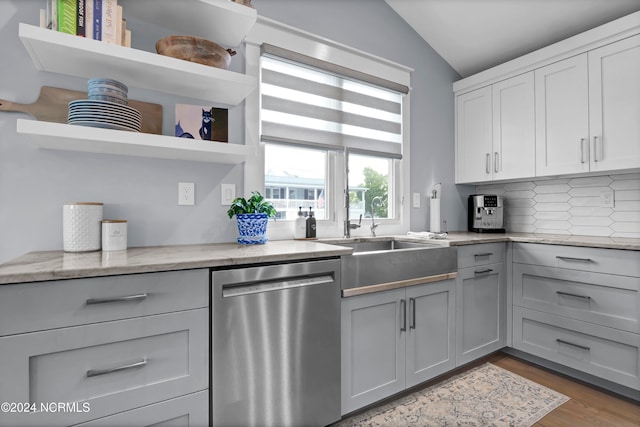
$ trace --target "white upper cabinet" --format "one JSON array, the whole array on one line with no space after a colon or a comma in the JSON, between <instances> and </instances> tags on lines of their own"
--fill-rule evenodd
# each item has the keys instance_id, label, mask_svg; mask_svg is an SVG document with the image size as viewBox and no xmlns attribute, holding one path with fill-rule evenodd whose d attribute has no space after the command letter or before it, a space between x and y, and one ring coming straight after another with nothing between
<instances>
[{"instance_id":1,"label":"white upper cabinet","mask_svg":"<svg viewBox=\"0 0 640 427\"><path fill-rule=\"evenodd\" d=\"M584 54L535 70L536 114L536 176L552 175L585 172L589 172L589 115L588 92L587 55Z\"/></svg>"},{"instance_id":2,"label":"white upper cabinet","mask_svg":"<svg viewBox=\"0 0 640 427\"><path fill-rule=\"evenodd\" d=\"M492 131L492 97L491 86L486 87L457 96L456 102L456 182L461 183L491 180L492 175L491 171Z\"/></svg>"},{"instance_id":3,"label":"white upper cabinet","mask_svg":"<svg viewBox=\"0 0 640 427\"><path fill-rule=\"evenodd\" d=\"M535 171L535 123L534 100L534 79L533 72L529 72L522 75L511 78L493 85L493 180L509 179L534 176Z\"/></svg>"},{"instance_id":4,"label":"white upper cabinet","mask_svg":"<svg viewBox=\"0 0 640 427\"><path fill-rule=\"evenodd\" d=\"M456 183L474 183L553 176L640 170L640 11L455 82L453 86L456 97Z\"/></svg>"},{"instance_id":5,"label":"white upper cabinet","mask_svg":"<svg viewBox=\"0 0 640 427\"><path fill-rule=\"evenodd\" d=\"M590 171L607 171L640 167L640 34L591 51L588 55L589 67L590 131L591 135L590 154Z\"/></svg>"},{"instance_id":6,"label":"white upper cabinet","mask_svg":"<svg viewBox=\"0 0 640 427\"><path fill-rule=\"evenodd\" d=\"M458 183L481 182L526 177L531 177L535 174L534 141L534 94L533 73L529 72L492 85L459 95L456 99L457 124L456 167Z\"/></svg>"}]
</instances>

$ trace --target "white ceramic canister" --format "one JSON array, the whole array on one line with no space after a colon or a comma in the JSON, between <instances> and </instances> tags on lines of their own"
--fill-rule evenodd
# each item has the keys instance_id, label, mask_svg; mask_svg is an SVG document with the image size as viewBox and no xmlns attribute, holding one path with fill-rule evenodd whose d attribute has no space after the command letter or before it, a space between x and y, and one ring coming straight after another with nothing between
<instances>
[{"instance_id":1,"label":"white ceramic canister","mask_svg":"<svg viewBox=\"0 0 640 427\"><path fill-rule=\"evenodd\" d=\"M118 251L127 249L127 220L102 220L102 251Z\"/></svg>"},{"instance_id":2,"label":"white ceramic canister","mask_svg":"<svg viewBox=\"0 0 640 427\"><path fill-rule=\"evenodd\" d=\"M101 222L103 218L103 203L91 202L74 202L70 203L65 203L63 207L63 249L67 252L83 252L100 250L101 246Z\"/></svg>"}]
</instances>

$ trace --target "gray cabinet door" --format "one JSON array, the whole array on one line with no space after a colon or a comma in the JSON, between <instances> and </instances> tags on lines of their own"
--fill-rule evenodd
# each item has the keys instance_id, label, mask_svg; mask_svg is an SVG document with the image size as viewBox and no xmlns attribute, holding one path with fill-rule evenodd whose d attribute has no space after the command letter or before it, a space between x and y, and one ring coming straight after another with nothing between
<instances>
[{"instance_id":1,"label":"gray cabinet door","mask_svg":"<svg viewBox=\"0 0 640 427\"><path fill-rule=\"evenodd\" d=\"M457 300L456 321L456 366L469 362L501 348L505 346L506 330L506 287L504 262L481 266L461 269L458 273L456 295Z\"/></svg>"},{"instance_id":2,"label":"gray cabinet door","mask_svg":"<svg viewBox=\"0 0 640 427\"><path fill-rule=\"evenodd\" d=\"M405 347L406 333L400 329L407 329L405 289L398 289L342 299L342 413L343 415L405 389Z\"/></svg>"},{"instance_id":3,"label":"gray cabinet door","mask_svg":"<svg viewBox=\"0 0 640 427\"><path fill-rule=\"evenodd\" d=\"M407 308L406 379L406 386L410 387L455 368L454 338L455 306L455 280L452 279L432 284L428 284L406 288Z\"/></svg>"}]
</instances>

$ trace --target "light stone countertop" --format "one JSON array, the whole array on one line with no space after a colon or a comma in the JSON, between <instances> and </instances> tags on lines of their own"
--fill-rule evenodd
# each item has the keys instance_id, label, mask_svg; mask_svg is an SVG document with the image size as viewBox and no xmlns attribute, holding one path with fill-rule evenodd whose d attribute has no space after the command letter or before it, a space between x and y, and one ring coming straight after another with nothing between
<instances>
[{"instance_id":1,"label":"light stone countertop","mask_svg":"<svg viewBox=\"0 0 640 427\"><path fill-rule=\"evenodd\" d=\"M114 275L239 265L340 256L350 254L353 249L314 241L300 240L269 241L263 245L242 245L234 243L202 244L130 248L124 251L105 252L69 253L61 251L53 251L31 252L0 265L0 285L29 282Z\"/></svg>"},{"instance_id":2,"label":"light stone countertop","mask_svg":"<svg viewBox=\"0 0 640 427\"><path fill-rule=\"evenodd\" d=\"M371 237L355 237L351 239L333 238L321 239L322 242L339 245L350 241L367 240L384 240L392 237L397 239L419 241L446 246L457 246L498 242L512 242L535 243L584 247L632 250L640 251L640 239L634 238L618 238L591 236L523 233L479 233L463 231L448 232L446 239L425 239L418 237L402 235Z\"/></svg>"},{"instance_id":3,"label":"light stone countertop","mask_svg":"<svg viewBox=\"0 0 640 427\"><path fill-rule=\"evenodd\" d=\"M30 252L0 266L0 285L9 284L64 279L203 268L298 260L347 255L353 252L352 248L336 246L344 243L362 240L387 240L391 238L420 241L446 246L454 246L498 242L519 242L630 250L640 251L640 239L522 233L475 233L465 232L449 232L446 239L425 239L404 235L369 237L355 237L351 239L329 238L316 241L290 240L271 241L264 245L241 245L233 243L163 246L130 248L125 251L77 253L66 253L62 251Z\"/></svg>"}]
</instances>

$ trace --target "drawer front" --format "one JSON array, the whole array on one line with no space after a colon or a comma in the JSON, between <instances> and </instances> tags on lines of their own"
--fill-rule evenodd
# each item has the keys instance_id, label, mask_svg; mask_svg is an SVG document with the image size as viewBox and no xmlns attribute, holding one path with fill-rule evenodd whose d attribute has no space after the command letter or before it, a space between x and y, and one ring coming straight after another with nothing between
<instances>
[{"instance_id":1,"label":"drawer front","mask_svg":"<svg viewBox=\"0 0 640 427\"><path fill-rule=\"evenodd\" d=\"M89 404L89 410L56 413L10 414L1 421L0 425L45 425L49 426L73 424L117 413L193 392L208 389L208 332L209 316L206 308L174 313L17 335L0 338L0 353L4 362L0 365L0 395L5 401L34 403L67 402L81 402Z\"/></svg>"},{"instance_id":2,"label":"drawer front","mask_svg":"<svg viewBox=\"0 0 640 427\"><path fill-rule=\"evenodd\" d=\"M209 282L208 269L191 270L115 276L30 283L0 286L0 336L71 326L157 314L208 306L208 290Z\"/></svg>"},{"instance_id":3,"label":"drawer front","mask_svg":"<svg viewBox=\"0 0 640 427\"><path fill-rule=\"evenodd\" d=\"M501 243L494 243L459 246L458 249L458 268L472 267L489 264L503 262L505 258L505 243L499 242Z\"/></svg>"},{"instance_id":4,"label":"drawer front","mask_svg":"<svg viewBox=\"0 0 640 427\"><path fill-rule=\"evenodd\" d=\"M628 331L640 334L640 278L630 277L520 264L513 264L513 304L520 306Z\"/></svg>"},{"instance_id":5,"label":"drawer front","mask_svg":"<svg viewBox=\"0 0 640 427\"><path fill-rule=\"evenodd\" d=\"M595 325L562 317L518 307L513 308L513 347L515 348L634 389L640 390L640 335Z\"/></svg>"},{"instance_id":6,"label":"drawer front","mask_svg":"<svg viewBox=\"0 0 640 427\"><path fill-rule=\"evenodd\" d=\"M204 427L209 425L208 417L209 397L208 391L202 391L177 398L110 416L75 425L75 427L129 427L133 426L158 427Z\"/></svg>"},{"instance_id":7,"label":"drawer front","mask_svg":"<svg viewBox=\"0 0 640 427\"><path fill-rule=\"evenodd\" d=\"M525 243L513 243L513 262L528 264L604 273L640 277L640 251L593 248Z\"/></svg>"}]
</instances>

